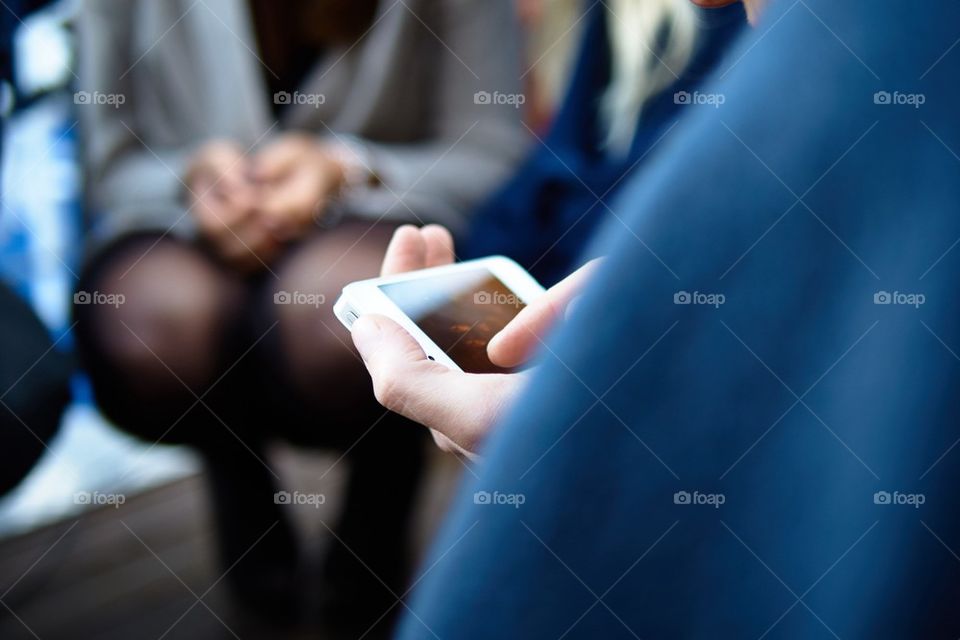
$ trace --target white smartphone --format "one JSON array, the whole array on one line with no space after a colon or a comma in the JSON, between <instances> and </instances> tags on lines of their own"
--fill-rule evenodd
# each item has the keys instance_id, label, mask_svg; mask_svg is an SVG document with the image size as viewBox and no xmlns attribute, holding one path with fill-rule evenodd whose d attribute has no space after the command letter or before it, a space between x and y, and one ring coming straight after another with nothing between
<instances>
[{"instance_id":1,"label":"white smartphone","mask_svg":"<svg viewBox=\"0 0 960 640\"><path fill-rule=\"evenodd\" d=\"M454 369L472 373L498 373L506 371L490 362L486 352L487 342L525 307L544 292L543 287L517 263L505 257L495 256L460 263L355 282L346 286L334 307L335 316L349 329L360 316L371 313L384 315L394 320L410 333L422 347L428 358Z\"/></svg>"}]
</instances>

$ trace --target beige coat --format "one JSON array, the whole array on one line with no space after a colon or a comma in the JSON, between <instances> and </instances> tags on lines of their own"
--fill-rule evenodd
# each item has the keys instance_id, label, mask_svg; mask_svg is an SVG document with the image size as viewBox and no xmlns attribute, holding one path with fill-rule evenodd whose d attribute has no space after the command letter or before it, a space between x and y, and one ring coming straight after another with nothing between
<instances>
[{"instance_id":1,"label":"beige coat","mask_svg":"<svg viewBox=\"0 0 960 640\"><path fill-rule=\"evenodd\" d=\"M227 137L254 148L285 129L309 130L322 137L347 135L358 138L387 187L359 189L347 199L346 208L353 215L396 220L437 221L459 230L473 206L507 176L527 144L515 100L486 100L477 93L520 95L519 33L510 0L382 0L374 23L365 36L349 47L331 51L313 69L280 122L275 122L248 8L243 0L82 0L79 24L80 56L79 110L86 168L88 208L92 213L95 244L132 230L156 229L191 235L194 225L183 204L181 181L189 154L208 139Z\"/></svg>"}]
</instances>

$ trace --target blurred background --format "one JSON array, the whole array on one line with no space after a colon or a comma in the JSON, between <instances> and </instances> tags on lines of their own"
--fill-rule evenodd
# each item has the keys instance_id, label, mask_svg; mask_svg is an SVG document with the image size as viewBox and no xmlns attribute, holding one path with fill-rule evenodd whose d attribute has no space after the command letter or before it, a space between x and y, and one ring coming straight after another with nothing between
<instances>
[{"instance_id":1,"label":"blurred background","mask_svg":"<svg viewBox=\"0 0 960 640\"><path fill-rule=\"evenodd\" d=\"M81 125L78 109L84 106L78 68L77 18L83 3L70 0L3 3L4 68L0 233L0 278L5 288L2 311L6 341L0 352L9 368L0 393L5 428L13 443L5 455L19 465L0 502L0 638L72 638L357 637L358 633L326 628L320 613L307 611L288 621L244 609L227 587L210 505L216 498L202 478L205 464L193 448L148 441L116 428L97 408L89 376L77 365L75 321L71 309L84 261L87 223ZM304 545L302 574L316 569L337 535L331 531L340 514L350 462L341 451L298 447L277 442L269 444L270 467L280 470L285 485L310 498L289 506ZM512 7L527 34L523 58L538 69L517 63L526 102L519 114L528 130L544 132L562 92L579 33L574 2L554 2L550 12L537 0L523 0ZM464 466L428 448L428 481L421 484L414 505L413 558L423 551L442 516ZM49 415L29 418L23 406L44 406ZM307 581L303 601L323 599Z\"/></svg>"},{"instance_id":2,"label":"blurred background","mask_svg":"<svg viewBox=\"0 0 960 640\"><path fill-rule=\"evenodd\" d=\"M219 575L205 502L209 498L197 476L202 470L196 455L186 447L150 445L111 426L96 409L85 374L76 372L69 379L72 397L55 436L47 442L42 457L18 485L0 499L0 638L147 638L280 637L278 628L255 620L240 621L222 585L213 585ZM4 22L11 23L16 99L10 82L3 85L2 190L0 220L0 277L35 313L47 331L54 350L70 355L73 345L70 308L83 248L82 177L75 106L76 66L74 19L80 3L60 0L18 17L6 3ZM311 486L329 499L320 509L308 504L298 507L300 520L322 548L329 536L316 520L333 520L343 482L342 469L331 469L339 455L278 451L279 464L297 486ZM447 481L435 484L440 491L426 499L421 545L439 516L458 471L447 464Z\"/></svg>"},{"instance_id":3,"label":"blurred background","mask_svg":"<svg viewBox=\"0 0 960 640\"><path fill-rule=\"evenodd\" d=\"M1 638L384 638L422 574L416 569L463 475L474 472L462 458L441 454L421 428L378 406L362 362L329 309L344 284L377 274L387 242L399 224L442 224L455 233L457 258L507 254L548 285L574 270L627 176L639 174L685 110L710 108L679 99L704 81L746 22L740 5L704 12L684 0L395 0L301 0L280 4L259 0L20 0L2 4L2 182L0 186L0 612Z\"/></svg>"},{"instance_id":4,"label":"blurred background","mask_svg":"<svg viewBox=\"0 0 960 640\"><path fill-rule=\"evenodd\" d=\"M4 132L2 168L2 214L0 218L0 274L5 282L32 306L60 350L70 351L70 305L82 247L81 174L77 146L77 122L74 110L74 56L71 23L77 4L62 0L30 15L15 29L14 43L19 100L14 113L10 85L5 85L6 126ZM196 463L186 451L166 448L151 449L109 427L94 408L83 376L73 378L74 399L64 416L59 435L49 444L50 452L20 485L0 501L0 534L10 537L83 511L85 506L77 503L74 494L94 488L134 492L197 472Z\"/></svg>"}]
</instances>

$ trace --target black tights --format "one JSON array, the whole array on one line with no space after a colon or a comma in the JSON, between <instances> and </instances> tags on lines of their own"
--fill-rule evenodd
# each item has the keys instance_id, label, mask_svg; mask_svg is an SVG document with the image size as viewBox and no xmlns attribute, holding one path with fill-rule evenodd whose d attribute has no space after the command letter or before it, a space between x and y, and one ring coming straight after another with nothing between
<instances>
[{"instance_id":1,"label":"black tights","mask_svg":"<svg viewBox=\"0 0 960 640\"><path fill-rule=\"evenodd\" d=\"M277 479L263 448L272 438L346 451L351 470L346 507L338 527L338 537L376 571L389 572L396 559L376 556L400 551L395 544L403 539L422 460L420 430L375 404L368 377L346 331L333 316L332 307L342 287L350 281L376 275L393 226L350 223L309 237L294 247L268 271L251 278L238 277L192 243L157 235L131 236L112 246L87 267L80 290L95 293L92 304L76 306L78 343L101 410L119 426L151 442L182 443L196 447L208 462L226 561L235 561L276 521L276 544L292 549L286 518L272 501ZM280 551L285 563L295 563L294 553Z\"/></svg>"}]
</instances>

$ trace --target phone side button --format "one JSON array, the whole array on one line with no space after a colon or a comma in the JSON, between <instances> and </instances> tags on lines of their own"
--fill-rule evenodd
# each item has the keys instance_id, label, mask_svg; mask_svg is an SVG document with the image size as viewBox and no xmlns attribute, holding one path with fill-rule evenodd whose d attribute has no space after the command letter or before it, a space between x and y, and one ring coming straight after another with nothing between
<instances>
[{"instance_id":1,"label":"phone side button","mask_svg":"<svg viewBox=\"0 0 960 640\"><path fill-rule=\"evenodd\" d=\"M345 314L346 322L348 327L351 327L358 318L358 316L353 310L348 310Z\"/></svg>"}]
</instances>

